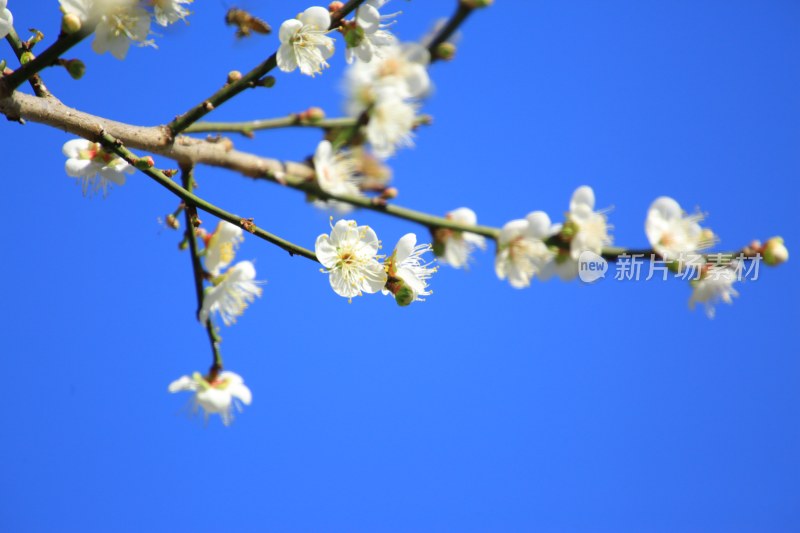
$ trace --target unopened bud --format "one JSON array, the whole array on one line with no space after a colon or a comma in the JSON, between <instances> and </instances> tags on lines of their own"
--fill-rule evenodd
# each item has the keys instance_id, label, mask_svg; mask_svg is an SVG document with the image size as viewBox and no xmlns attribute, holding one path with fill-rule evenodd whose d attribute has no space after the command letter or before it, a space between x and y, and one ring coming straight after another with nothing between
<instances>
[{"instance_id":1,"label":"unopened bud","mask_svg":"<svg viewBox=\"0 0 800 533\"><path fill-rule=\"evenodd\" d=\"M344 2L340 1L334 1L329 4L328 8L329 12L333 13L333 12L341 10L344 6Z\"/></svg>"},{"instance_id":2,"label":"unopened bud","mask_svg":"<svg viewBox=\"0 0 800 533\"><path fill-rule=\"evenodd\" d=\"M397 290L394 295L396 302L399 306L407 306L411 304L415 299L415 295L413 290L407 285L403 282L401 282L402 284Z\"/></svg>"},{"instance_id":3,"label":"unopened bud","mask_svg":"<svg viewBox=\"0 0 800 533\"><path fill-rule=\"evenodd\" d=\"M382 192L381 197L388 200L389 199L396 199L399 194L399 192L397 188L393 187L388 187Z\"/></svg>"},{"instance_id":4,"label":"unopened bud","mask_svg":"<svg viewBox=\"0 0 800 533\"><path fill-rule=\"evenodd\" d=\"M309 122L314 123L324 120L326 116L324 110L319 107L311 107L302 114L304 119Z\"/></svg>"},{"instance_id":5,"label":"unopened bud","mask_svg":"<svg viewBox=\"0 0 800 533\"><path fill-rule=\"evenodd\" d=\"M176 230L180 228L180 222L177 217L172 214L168 214L166 218L166 225L170 228Z\"/></svg>"},{"instance_id":6,"label":"unopened bud","mask_svg":"<svg viewBox=\"0 0 800 533\"><path fill-rule=\"evenodd\" d=\"M61 30L66 34L72 34L77 32L81 29L82 25L80 18L76 15L72 13L68 13L63 16L62 21Z\"/></svg>"},{"instance_id":7,"label":"unopened bud","mask_svg":"<svg viewBox=\"0 0 800 533\"><path fill-rule=\"evenodd\" d=\"M86 66L81 60L77 59L70 60L66 60L63 64L69 74L73 79L77 80L81 79L84 75L86 70Z\"/></svg>"},{"instance_id":8,"label":"unopened bud","mask_svg":"<svg viewBox=\"0 0 800 533\"><path fill-rule=\"evenodd\" d=\"M785 245L782 237L772 237L765 243L763 251L763 255L765 263L770 266L777 266L787 261L789 256L788 250Z\"/></svg>"},{"instance_id":9,"label":"unopened bud","mask_svg":"<svg viewBox=\"0 0 800 533\"><path fill-rule=\"evenodd\" d=\"M171 178L172 178L177 175L178 171L178 169L165 169L161 171L166 177Z\"/></svg>"},{"instance_id":10,"label":"unopened bud","mask_svg":"<svg viewBox=\"0 0 800 533\"><path fill-rule=\"evenodd\" d=\"M153 168L154 164L154 159L150 156L146 156L137 159L134 166L140 170L147 170Z\"/></svg>"},{"instance_id":11,"label":"unopened bud","mask_svg":"<svg viewBox=\"0 0 800 533\"><path fill-rule=\"evenodd\" d=\"M233 70L228 73L227 78L227 83L230 84L239 81L242 77L242 73L239 71Z\"/></svg>"},{"instance_id":12,"label":"unopened bud","mask_svg":"<svg viewBox=\"0 0 800 533\"><path fill-rule=\"evenodd\" d=\"M20 58L20 62L23 66L24 65L28 63L34 59L35 57L33 53L29 51L26 51L21 54Z\"/></svg>"},{"instance_id":13,"label":"unopened bud","mask_svg":"<svg viewBox=\"0 0 800 533\"><path fill-rule=\"evenodd\" d=\"M453 59L455 55L456 51L456 47L453 43L449 42L444 42L437 46L435 52L436 57L443 60L448 61Z\"/></svg>"},{"instance_id":14,"label":"unopened bud","mask_svg":"<svg viewBox=\"0 0 800 533\"><path fill-rule=\"evenodd\" d=\"M276 78L273 76L265 76L265 77L260 80L259 79L258 85L262 86L266 88L273 88L276 82Z\"/></svg>"}]
</instances>

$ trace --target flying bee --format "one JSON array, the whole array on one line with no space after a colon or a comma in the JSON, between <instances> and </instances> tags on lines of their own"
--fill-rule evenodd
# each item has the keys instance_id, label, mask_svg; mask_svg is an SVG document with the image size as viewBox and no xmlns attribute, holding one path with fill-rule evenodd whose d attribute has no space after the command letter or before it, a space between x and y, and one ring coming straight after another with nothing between
<instances>
[{"instance_id":1,"label":"flying bee","mask_svg":"<svg viewBox=\"0 0 800 533\"><path fill-rule=\"evenodd\" d=\"M236 37L241 38L249 37L252 33L267 34L271 33L271 28L268 23L244 10L232 6L227 12L225 18L226 25L233 25L237 26Z\"/></svg>"}]
</instances>

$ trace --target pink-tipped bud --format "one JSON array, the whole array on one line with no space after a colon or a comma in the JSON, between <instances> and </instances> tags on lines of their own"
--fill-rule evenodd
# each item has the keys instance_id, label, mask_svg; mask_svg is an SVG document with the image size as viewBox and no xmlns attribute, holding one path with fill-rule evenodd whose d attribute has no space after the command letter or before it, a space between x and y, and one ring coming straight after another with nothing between
<instances>
[{"instance_id":1,"label":"pink-tipped bud","mask_svg":"<svg viewBox=\"0 0 800 533\"><path fill-rule=\"evenodd\" d=\"M329 4L328 9L331 13L341 10L344 6L344 2L340 1L334 1Z\"/></svg>"},{"instance_id":2,"label":"pink-tipped bud","mask_svg":"<svg viewBox=\"0 0 800 533\"><path fill-rule=\"evenodd\" d=\"M153 158L150 156L146 156L140 158L136 160L135 167L140 170L147 170L153 168L155 164Z\"/></svg>"}]
</instances>

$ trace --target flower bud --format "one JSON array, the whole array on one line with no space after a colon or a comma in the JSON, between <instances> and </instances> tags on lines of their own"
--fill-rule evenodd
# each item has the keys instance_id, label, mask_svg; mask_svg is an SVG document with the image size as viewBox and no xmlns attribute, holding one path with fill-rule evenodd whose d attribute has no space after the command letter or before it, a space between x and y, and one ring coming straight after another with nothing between
<instances>
[{"instance_id":1,"label":"flower bud","mask_svg":"<svg viewBox=\"0 0 800 533\"><path fill-rule=\"evenodd\" d=\"M146 156L137 159L134 166L140 170L147 170L153 168L154 164L154 159L150 156Z\"/></svg>"},{"instance_id":2,"label":"flower bud","mask_svg":"<svg viewBox=\"0 0 800 533\"><path fill-rule=\"evenodd\" d=\"M260 80L259 79L258 85L262 86L266 88L271 88L274 86L276 82L276 78L273 76L265 76L265 77Z\"/></svg>"},{"instance_id":3,"label":"flower bud","mask_svg":"<svg viewBox=\"0 0 800 533\"><path fill-rule=\"evenodd\" d=\"M772 237L765 243L763 250L763 255L765 263L770 266L777 266L787 261L789 256L787 248L785 247L784 240L780 237Z\"/></svg>"},{"instance_id":4,"label":"flower bud","mask_svg":"<svg viewBox=\"0 0 800 533\"><path fill-rule=\"evenodd\" d=\"M228 72L227 79L227 83L230 84L238 81L242 79L242 73L239 71L235 70Z\"/></svg>"},{"instance_id":5,"label":"flower bud","mask_svg":"<svg viewBox=\"0 0 800 533\"><path fill-rule=\"evenodd\" d=\"M329 4L328 8L329 12L333 13L333 12L341 10L344 6L344 2L340 1L334 1Z\"/></svg>"},{"instance_id":6,"label":"flower bud","mask_svg":"<svg viewBox=\"0 0 800 533\"><path fill-rule=\"evenodd\" d=\"M437 46L435 52L435 56L440 59L447 61L453 60L456 52L456 47L453 43L449 42L444 42Z\"/></svg>"},{"instance_id":7,"label":"flower bud","mask_svg":"<svg viewBox=\"0 0 800 533\"><path fill-rule=\"evenodd\" d=\"M81 60L77 59L72 59L64 62L64 66L69 74L73 79L77 80L81 79L84 75L86 70L85 64Z\"/></svg>"},{"instance_id":8,"label":"flower bud","mask_svg":"<svg viewBox=\"0 0 800 533\"><path fill-rule=\"evenodd\" d=\"M399 194L399 190L395 187L388 187L381 193L381 198L389 200L390 199L396 199Z\"/></svg>"},{"instance_id":9,"label":"flower bud","mask_svg":"<svg viewBox=\"0 0 800 533\"><path fill-rule=\"evenodd\" d=\"M66 34L72 34L77 32L81 29L82 25L80 18L76 15L72 13L68 13L63 16L62 21L61 30Z\"/></svg>"},{"instance_id":10,"label":"flower bud","mask_svg":"<svg viewBox=\"0 0 800 533\"><path fill-rule=\"evenodd\" d=\"M168 214L166 218L166 225L170 228L176 230L180 228L180 222L177 218L177 217L172 214Z\"/></svg>"},{"instance_id":11,"label":"flower bud","mask_svg":"<svg viewBox=\"0 0 800 533\"><path fill-rule=\"evenodd\" d=\"M325 114L324 110L318 107L311 107L303 113L303 117L307 122L315 123L325 119Z\"/></svg>"},{"instance_id":12,"label":"flower bud","mask_svg":"<svg viewBox=\"0 0 800 533\"><path fill-rule=\"evenodd\" d=\"M413 290L408 285L401 281L401 285L394 294L395 299L397 304L402 307L410 305L415 299L415 295Z\"/></svg>"}]
</instances>

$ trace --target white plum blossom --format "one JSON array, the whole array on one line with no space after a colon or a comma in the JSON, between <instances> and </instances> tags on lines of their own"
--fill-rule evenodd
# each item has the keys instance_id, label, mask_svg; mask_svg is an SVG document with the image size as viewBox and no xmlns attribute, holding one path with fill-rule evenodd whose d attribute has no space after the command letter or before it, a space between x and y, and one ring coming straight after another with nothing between
<instances>
[{"instance_id":1,"label":"white plum blossom","mask_svg":"<svg viewBox=\"0 0 800 533\"><path fill-rule=\"evenodd\" d=\"M347 111L351 116L358 116L368 110L369 120L366 127L366 134L376 156L383 158L393 155L399 146L412 146L412 132L419 104L412 101L423 96L430 90L430 81L427 71L430 56L425 48L415 44L409 45L390 45L381 49L381 58L374 57L371 62L356 61L348 70L346 78L346 89L348 94Z\"/></svg>"},{"instance_id":2,"label":"white plum blossom","mask_svg":"<svg viewBox=\"0 0 800 533\"><path fill-rule=\"evenodd\" d=\"M13 27L13 16L11 12L7 7L7 0L0 0L0 39L5 38L9 33Z\"/></svg>"},{"instance_id":3,"label":"white plum blossom","mask_svg":"<svg viewBox=\"0 0 800 533\"><path fill-rule=\"evenodd\" d=\"M154 8L155 19L158 24L165 27L180 20L183 20L192 13L182 5L189 4L194 0L149 0Z\"/></svg>"},{"instance_id":4,"label":"white plum blossom","mask_svg":"<svg viewBox=\"0 0 800 533\"><path fill-rule=\"evenodd\" d=\"M696 303L702 303L705 308L705 312L708 318L713 319L715 315L715 305L719 300L732 305L732 298L738 296L738 292L732 287L733 283L737 280L737 274L736 270L727 266L710 266L703 273L699 279L691 282L693 290L689 303L690 309L694 309Z\"/></svg>"},{"instance_id":5,"label":"white plum blossom","mask_svg":"<svg viewBox=\"0 0 800 533\"><path fill-rule=\"evenodd\" d=\"M195 414L199 408L203 408L206 422L211 414L219 414L224 425L229 425L233 419L233 412L234 405L241 413L241 404L250 405L252 401L252 395L250 389L245 385L242 377L234 372L224 371L218 374L210 383L199 372L195 372L191 377L185 375L174 381L168 387L168 391L172 393L183 391L191 391L195 393L193 399L193 410Z\"/></svg>"},{"instance_id":6,"label":"white plum blossom","mask_svg":"<svg viewBox=\"0 0 800 533\"><path fill-rule=\"evenodd\" d=\"M222 269L226 268L234 259L236 250L241 242L244 240L242 228L223 220L219 222L215 231L208 236L204 255L205 261L205 269L213 276L218 276Z\"/></svg>"},{"instance_id":7,"label":"white plum blossom","mask_svg":"<svg viewBox=\"0 0 800 533\"><path fill-rule=\"evenodd\" d=\"M704 219L703 213L687 214L674 199L664 196L655 200L649 208L645 225L645 231L652 248L667 261L674 261L679 259L682 255L694 253L712 246L716 239L710 230L702 228L699 223Z\"/></svg>"},{"instance_id":8,"label":"white plum blossom","mask_svg":"<svg viewBox=\"0 0 800 533\"><path fill-rule=\"evenodd\" d=\"M107 195L109 184L124 185L126 178L125 174L133 174L136 170L125 161L114 154L106 152L99 144L83 139L74 139L65 143L62 148L62 153L68 158L65 164L65 170L68 176L80 179L82 186L83 194L92 194L102 190L104 196Z\"/></svg>"},{"instance_id":9,"label":"white plum blossom","mask_svg":"<svg viewBox=\"0 0 800 533\"><path fill-rule=\"evenodd\" d=\"M290 19L283 22L279 30L279 38L281 42L277 55L277 65L283 72L291 72L298 68L302 73L313 77L329 66L326 60L334 54L334 41L327 34L331 21L328 10L319 6L314 6L307 9L295 19Z\"/></svg>"},{"instance_id":10,"label":"white plum blossom","mask_svg":"<svg viewBox=\"0 0 800 533\"><path fill-rule=\"evenodd\" d=\"M574 192L570 202L570 210L568 218L575 230L571 240L570 252L572 259L577 260L581 253L588 250L599 255L602 251L603 247L611 244L612 240L608 232L613 227L608 224L604 211L594 212L595 196L591 186L580 186Z\"/></svg>"},{"instance_id":11,"label":"white plum blossom","mask_svg":"<svg viewBox=\"0 0 800 533\"><path fill-rule=\"evenodd\" d=\"M399 240L392 254L386 261L386 269L388 276L386 287L382 290L383 294L392 294L399 305L404 306L408 305L415 301L425 301L420 297L431 295L431 291L427 290L428 285L427 280L438 270L434 267L430 267L431 263L423 263L422 255L428 252L433 252L430 244L417 245L417 238L415 234L409 232Z\"/></svg>"},{"instance_id":12,"label":"white plum blossom","mask_svg":"<svg viewBox=\"0 0 800 533\"><path fill-rule=\"evenodd\" d=\"M499 280L507 279L513 288L524 288L529 286L532 278L537 275L544 280L551 276L555 254L547 245L545 241L557 233L560 229L560 225L553 225L548 215L541 211L531 212L525 219L513 220L505 224L501 230L497 243L498 250L495 260L495 270Z\"/></svg>"},{"instance_id":13,"label":"white plum blossom","mask_svg":"<svg viewBox=\"0 0 800 533\"><path fill-rule=\"evenodd\" d=\"M330 285L338 295L350 299L363 293L375 293L383 289L387 279L386 272L383 265L378 261L381 257L376 254L380 248L380 243L374 231L368 226L358 226L354 220L340 220L333 225L330 235L322 234L316 239L315 250L317 258L324 267L329 276Z\"/></svg>"},{"instance_id":14,"label":"white plum blossom","mask_svg":"<svg viewBox=\"0 0 800 533\"><path fill-rule=\"evenodd\" d=\"M439 261L455 268L462 268L467 266L470 255L475 248L485 249L486 245L485 238L478 234L446 228L440 228L436 230L434 247ZM473 226L477 225L477 216L471 208L461 207L447 213L444 218L463 225Z\"/></svg>"},{"instance_id":15,"label":"white plum blossom","mask_svg":"<svg viewBox=\"0 0 800 533\"><path fill-rule=\"evenodd\" d=\"M356 57L361 61L369 63L373 58L383 58L383 51L386 47L398 44L396 39L386 28L391 24L384 24L385 21L395 17L400 13L395 13L387 15L381 15L379 11L388 0L368 0L356 9L355 28L348 31L345 36L348 46L346 50L346 60L349 65Z\"/></svg>"},{"instance_id":16,"label":"white plum blossom","mask_svg":"<svg viewBox=\"0 0 800 533\"><path fill-rule=\"evenodd\" d=\"M149 13L132 0L59 0L64 13L77 15L82 22L97 19L98 21L95 31L95 37L92 44L92 49L99 54L109 52L116 58L121 60L125 58L132 42L140 46L156 46L153 42L147 39L150 32L151 17Z\"/></svg>"},{"instance_id":17,"label":"white plum blossom","mask_svg":"<svg viewBox=\"0 0 800 533\"><path fill-rule=\"evenodd\" d=\"M237 317L242 315L244 311L256 298L261 296L262 290L259 286L260 282L255 280L256 272L253 263L249 261L241 261L230 268L223 274L213 279L214 286L205 291L202 307L199 316L200 322L205 324L212 313L217 312L224 322L227 327L236 322Z\"/></svg>"},{"instance_id":18,"label":"white plum blossom","mask_svg":"<svg viewBox=\"0 0 800 533\"><path fill-rule=\"evenodd\" d=\"M360 196L359 180L356 176L357 162L349 152L342 151L334 153L331 142L324 140L319 143L313 159L316 181L321 190L330 194L350 196ZM353 207L349 204L333 200L319 202L320 207L331 207L340 213L349 212Z\"/></svg>"},{"instance_id":19,"label":"white plum blossom","mask_svg":"<svg viewBox=\"0 0 800 533\"><path fill-rule=\"evenodd\" d=\"M347 112L354 117L375 103L382 89L387 88L402 99L421 98L429 92L431 84L427 69L430 59L427 49L415 43L407 43L400 45L390 45L381 50L382 57L369 62L357 61L349 67L346 74Z\"/></svg>"}]
</instances>

